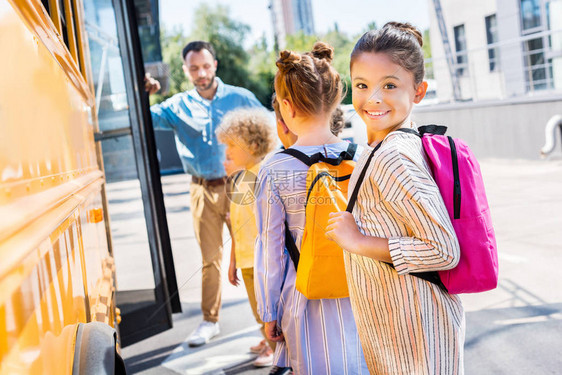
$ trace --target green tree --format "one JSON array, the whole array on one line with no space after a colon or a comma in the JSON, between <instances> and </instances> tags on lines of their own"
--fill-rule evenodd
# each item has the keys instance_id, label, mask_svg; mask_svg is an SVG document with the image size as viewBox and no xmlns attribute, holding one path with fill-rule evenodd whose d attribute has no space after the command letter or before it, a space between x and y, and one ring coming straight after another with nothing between
<instances>
[{"instance_id":1,"label":"green tree","mask_svg":"<svg viewBox=\"0 0 562 375\"><path fill-rule=\"evenodd\" d=\"M250 65L250 55L243 49L243 43L251 29L248 25L232 20L229 16L230 12L228 7L219 5L214 8L204 4L197 8L195 15L196 21L189 40L199 39L209 41L215 49L217 56L218 64L217 75L226 83L247 88L252 91L263 105L269 106L272 92L266 79L271 79L266 71L259 71L255 73L248 69Z\"/></svg>"},{"instance_id":2,"label":"green tree","mask_svg":"<svg viewBox=\"0 0 562 375\"><path fill-rule=\"evenodd\" d=\"M371 30L375 30L378 29L377 25L375 21L371 21L373 22L368 23L364 31L361 35L366 32Z\"/></svg>"},{"instance_id":3,"label":"green tree","mask_svg":"<svg viewBox=\"0 0 562 375\"><path fill-rule=\"evenodd\" d=\"M318 39L318 37L314 35L307 35L302 31L297 32L297 33L286 36L286 45L284 49L293 51L301 53L307 52L311 50L314 44Z\"/></svg>"},{"instance_id":4,"label":"green tree","mask_svg":"<svg viewBox=\"0 0 562 375\"><path fill-rule=\"evenodd\" d=\"M344 33L340 31L336 23L333 29L329 30L326 34L322 35L321 39L334 47L334 57L332 63L335 69L339 72L343 82L344 82L344 96L342 104L351 104L351 84L349 66L350 68L350 56L355 43Z\"/></svg>"},{"instance_id":5,"label":"green tree","mask_svg":"<svg viewBox=\"0 0 562 375\"><path fill-rule=\"evenodd\" d=\"M422 36L423 34L422 40L423 38L423 47L422 47L424 54L424 58L429 59L427 58L431 58L432 54L431 53L431 48L430 31L431 30L427 29L423 31Z\"/></svg>"},{"instance_id":6,"label":"green tree","mask_svg":"<svg viewBox=\"0 0 562 375\"><path fill-rule=\"evenodd\" d=\"M242 44L250 29L248 25L232 20L229 16L229 12L228 7L219 5L214 8L202 3L195 11L194 19L196 20L192 31L189 36L189 40L205 40L212 44L216 52L218 63L217 75L225 82L231 84L246 87L249 79L249 75L245 67L248 63L249 57Z\"/></svg>"},{"instance_id":7,"label":"green tree","mask_svg":"<svg viewBox=\"0 0 562 375\"><path fill-rule=\"evenodd\" d=\"M424 58L426 61L426 78L434 78L433 73L433 64L431 61L432 56L431 49L430 31L431 30L427 29L423 31L423 44L422 49L424 54Z\"/></svg>"},{"instance_id":8,"label":"green tree","mask_svg":"<svg viewBox=\"0 0 562 375\"><path fill-rule=\"evenodd\" d=\"M156 95L151 98L151 103L157 103L179 92L192 88L182 69L183 62L181 52L187 41L194 40L205 40L212 44L216 52L218 63L217 75L226 83L247 88L255 94L262 104L266 105L270 103L272 91L265 79L271 78L263 72L259 74L252 74L248 68L250 61L250 55L243 49L243 42L251 29L248 25L238 22L230 18L228 7L219 5L214 8L202 3L195 11L194 19L196 20L188 37L184 35L181 29L176 29L169 32L163 31L161 38L163 54L163 60L169 67L170 90L164 95Z\"/></svg>"},{"instance_id":9,"label":"green tree","mask_svg":"<svg viewBox=\"0 0 562 375\"><path fill-rule=\"evenodd\" d=\"M257 86L255 94L266 107L271 108L271 97L274 91L273 82L277 70L275 64L277 56L273 50L269 49L265 35L262 36L250 49L249 53L251 57L248 67L254 85ZM263 100L259 98L263 96Z\"/></svg>"}]
</instances>

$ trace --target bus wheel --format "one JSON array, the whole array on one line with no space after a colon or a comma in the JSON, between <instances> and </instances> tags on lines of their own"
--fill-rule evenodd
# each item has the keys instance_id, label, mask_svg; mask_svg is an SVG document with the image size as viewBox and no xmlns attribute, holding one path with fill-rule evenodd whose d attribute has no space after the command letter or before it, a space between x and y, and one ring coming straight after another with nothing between
<instances>
[{"instance_id":1,"label":"bus wheel","mask_svg":"<svg viewBox=\"0 0 562 375\"><path fill-rule=\"evenodd\" d=\"M106 375L117 375L126 374L126 370L122 358L116 350L116 331L108 325L100 322L90 322L88 323L80 323L77 330L74 354L73 371L73 375L91 375L95 374Z\"/></svg>"}]
</instances>

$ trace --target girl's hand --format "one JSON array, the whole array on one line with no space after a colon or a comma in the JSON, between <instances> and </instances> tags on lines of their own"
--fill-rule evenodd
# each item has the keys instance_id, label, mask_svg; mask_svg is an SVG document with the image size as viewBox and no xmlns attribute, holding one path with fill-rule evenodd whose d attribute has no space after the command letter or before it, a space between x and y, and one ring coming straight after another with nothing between
<instances>
[{"instance_id":1,"label":"girl's hand","mask_svg":"<svg viewBox=\"0 0 562 375\"><path fill-rule=\"evenodd\" d=\"M239 281L240 281L237 275L237 269L235 265L231 264L228 272L229 281L232 285L237 286L239 285Z\"/></svg>"},{"instance_id":2,"label":"girl's hand","mask_svg":"<svg viewBox=\"0 0 562 375\"><path fill-rule=\"evenodd\" d=\"M275 320L273 321L264 323L264 329L268 340L272 341L273 342L279 342L284 341L284 337L282 332L281 331L277 326L277 321Z\"/></svg>"},{"instance_id":3,"label":"girl's hand","mask_svg":"<svg viewBox=\"0 0 562 375\"><path fill-rule=\"evenodd\" d=\"M334 241L345 250L351 252L356 252L360 242L364 237L359 230L355 221L351 213L345 211L341 212L329 213L328 225L326 228L326 237L329 239Z\"/></svg>"},{"instance_id":4,"label":"girl's hand","mask_svg":"<svg viewBox=\"0 0 562 375\"><path fill-rule=\"evenodd\" d=\"M235 258L234 258L233 254L232 254L228 272L228 278L230 283L235 286L238 286L240 281L237 275L237 271ZM234 246L232 249L232 253L234 253Z\"/></svg>"}]
</instances>

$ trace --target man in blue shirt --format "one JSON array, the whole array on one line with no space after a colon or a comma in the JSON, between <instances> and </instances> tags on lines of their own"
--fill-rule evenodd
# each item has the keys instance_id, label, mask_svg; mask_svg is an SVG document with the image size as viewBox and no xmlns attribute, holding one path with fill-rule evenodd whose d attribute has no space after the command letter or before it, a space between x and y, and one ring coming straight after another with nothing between
<instances>
[{"instance_id":1,"label":"man in blue shirt","mask_svg":"<svg viewBox=\"0 0 562 375\"><path fill-rule=\"evenodd\" d=\"M201 346L219 333L219 313L221 302L221 281L222 233L229 207L225 189L226 173L223 166L225 158L225 146L217 141L215 132L219 126L224 115L231 110L246 107L262 107L255 95L246 89L225 84L216 76L217 62L213 47L208 42L194 41L185 46L182 53L184 61L183 70L195 88L189 91L179 93L159 104L151 106L152 121L155 129L169 129L174 131L177 149L185 172L192 175L190 194L195 236L200 246L203 260L202 277L202 298L201 307L204 320L188 339L189 346ZM151 95L160 89L159 82L147 75L144 86Z\"/></svg>"}]
</instances>

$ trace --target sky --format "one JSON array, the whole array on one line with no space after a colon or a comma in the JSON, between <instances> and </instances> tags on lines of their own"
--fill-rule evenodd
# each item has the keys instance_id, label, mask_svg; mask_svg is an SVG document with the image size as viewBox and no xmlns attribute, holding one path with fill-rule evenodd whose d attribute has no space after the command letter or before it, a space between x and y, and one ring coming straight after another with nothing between
<instances>
[{"instance_id":1,"label":"sky","mask_svg":"<svg viewBox=\"0 0 562 375\"><path fill-rule=\"evenodd\" d=\"M374 21L379 27L390 21L408 21L422 30L429 28L429 21L428 0L312 0L312 8L316 33L321 34L333 27L334 23L338 23L339 30L351 36L361 33L369 23ZM230 8L232 18L249 25L252 29L248 39L246 47L250 46L264 34L271 45L273 38L273 31L270 12L268 8L269 0L160 0L160 21L169 29L176 26L181 26L187 35L191 29L193 9L203 2L213 6L218 4L225 5Z\"/></svg>"}]
</instances>

